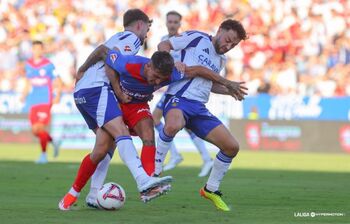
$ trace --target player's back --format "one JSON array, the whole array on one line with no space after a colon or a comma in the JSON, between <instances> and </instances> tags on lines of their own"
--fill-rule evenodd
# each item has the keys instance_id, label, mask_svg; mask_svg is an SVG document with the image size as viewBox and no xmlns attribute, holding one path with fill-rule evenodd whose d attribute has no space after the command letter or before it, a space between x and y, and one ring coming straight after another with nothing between
<instances>
[{"instance_id":1,"label":"player's back","mask_svg":"<svg viewBox=\"0 0 350 224\"><path fill-rule=\"evenodd\" d=\"M111 49L118 48L122 54L129 55L135 55L139 51L141 44L141 40L133 33L129 31L126 31L117 33L107 40L104 44L107 47ZM84 74L84 76L80 79L75 88L75 92L81 89L83 89L101 86L103 86L106 82L108 85L109 81L105 73L104 63L103 61L99 61L88 69Z\"/></svg>"},{"instance_id":2,"label":"player's back","mask_svg":"<svg viewBox=\"0 0 350 224\"><path fill-rule=\"evenodd\" d=\"M26 75L31 85L31 91L28 95L26 100L28 105L47 104L52 104L52 82L56 75L55 72L55 68L53 64L46 58L42 58L39 62L34 62L34 60L30 59L26 62L25 67Z\"/></svg>"},{"instance_id":3,"label":"player's back","mask_svg":"<svg viewBox=\"0 0 350 224\"><path fill-rule=\"evenodd\" d=\"M212 42L211 36L205 33L197 31L187 31L176 37L169 39L171 43L175 50L180 50L180 60L188 66L194 66L199 65L204 66L213 71L219 73L224 68L226 59L225 60L225 56L217 54L213 45ZM170 85L167 93L173 95L181 96L192 100L196 100L205 103L208 101L212 85L211 81L199 77L195 77L197 78L188 79L174 83Z\"/></svg>"}]
</instances>

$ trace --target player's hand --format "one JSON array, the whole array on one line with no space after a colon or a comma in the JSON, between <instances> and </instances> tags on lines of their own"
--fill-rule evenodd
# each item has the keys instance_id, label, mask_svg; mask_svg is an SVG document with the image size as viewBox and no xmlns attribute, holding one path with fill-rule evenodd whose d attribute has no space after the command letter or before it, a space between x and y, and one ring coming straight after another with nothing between
<instances>
[{"instance_id":1,"label":"player's hand","mask_svg":"<svg viewBox=\"0 0 350 224\"><path fill-rule=\"evenodd\" d=\"M128 95L121 91L117 94L116 94L119 101L124 104L131 102L132 98L132 97Z\"/></svg>"},{"instance_id":2,"label":"player's hand","mask_svg":"<svg viewBox=\"0 0 350 224\"><path fill-rule=\"evenodd\" d=\"M181 62L175 62L175 67L180 73L184 74L186 69L186 64L185 64Z\"/></svg>"},{"instance_id":3,"label":"player's hand","mask_svg":"<svg viewBox=\"0 0 350 224\"><path fill-rule=\"evenodd\" d=\"M239 82L229 81L224 85L228 88L229 94L237 100L242 101L240 100L244 100L244 98L247 94L248 87L244 86L245 82Z\"/></svg>"}]
</instances>

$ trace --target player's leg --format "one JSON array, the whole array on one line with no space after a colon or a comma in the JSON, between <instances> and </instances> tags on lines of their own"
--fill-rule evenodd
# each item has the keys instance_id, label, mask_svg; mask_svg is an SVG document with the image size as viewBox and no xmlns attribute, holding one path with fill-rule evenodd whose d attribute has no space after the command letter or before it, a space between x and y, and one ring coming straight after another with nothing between
<instances>
[{"instance_id":1,"label":"player's leg","mask_svg":"<svg viewBox=\"0 0 350 224\"><path fill-rule=\"evenodd\" d=\"M161 99L156 106L152 114L154 122L155 127L159 134L163 129L164 127L164 125L161 121L161 119L163 115L163 111L165 96L165 94L164 94ZM174 142L172 143L170 147L170 159L167 165L165 165L163 169L166 171L175 168L183 159L181 155L178 151L176 147Z\"/></svg>"},{"instance_id":2,"label":"player's leg","mask_svg":"<svg viewBox=\"0 0 350 224\"><path fill-rule=\"evenodd\" d=\"M47 147L47 143L52 142L52 138L46 129L48 124L49 124L50 118L50 109L49 105L39 104L41 105L36 105L30 108L29 117L32 128L32 132L39 140L41 148L41 154L39 158L36 162L39 163L47 163L47 153L46 155Z\"/></svg>"},{"instance_id":3,"label":"player's leg","mask_svg":"<svg viewBox=\"0 0 350 224\"><path fill-rule=\"evenodd\" d=\"M157 141L156 159L155 162L155 174L158 175L162 172L162 167L167 153L172 143L173 139L178 132L179 131L185 126L185 119L182 110L177 108L172 108L166 111L165 121L165 125L163 129L159 134Z\"/></svg>"},{"instance_id":4,"label":"player's leg","mask_svg":"<svg viewBox=\"0 0 350 224\"><path fill-rule=\"evenodd\" d=\"M208 141L217 146L220 150L217 154L214 162L213 167L209 176L207 184L200 191L201 195L211 200L218 209L225 211L229 211L230 209L221 198L222 195L219 189L220 184L231 163L233 157L237 154L239 149L239 145L235 138L231 134L227 128L222 124L222 122L208 111L204 104L198 104L196 108L197 116L192 116L186 126L192 130L196 135Z\"/></svg>"},{"instance_id":5,"label":"player's leg","mask_svg":"<svg viewBox=\"0 0 350 224\"><path fill-rule=\"evenodd\" d=\"M168 188L164 188L163 186L169 186L169 184L172 180L172 176L168 176L160 178L151 177L147 174L143 168L142 164L135 147L129 134L125 124L121 125L116 125L112 123L108 122L104 127L110 134L116 136L115 141L121 160L126 164L134 178L137 184L138 189L140 193L140 199L144 202L149 201L163 194L169 190ZM116 130L121 128L126 129L127 133L120 133Z\"/></svg>"},{"instance_id":6,"label":"player's leg","mask_svg":"<svg viewBox=\"0 0 350 224\"><path fill-rule=\"evenodd\" d=\"M96 200L98 191L102 186L103 185L108 172L109 165L114 153L115 149L115 144L114 140L110 137L109 149L107 154L103 160L99 162L99 163L94 173L91 178L90 190L86 197L86 202L87 206L94 208L98 208L98 205Z\"/></svg>"},{"instance_id":7,"label":"player's leg","mask_svg":"<svg viewBox=\"0 0 350 224\"><path fill-rule=\"evenodd\" d=\"M200 172L198 175L199 177L203 177L208 175L213 165L213 160L212 160L203 140L191 131L192 130L187 129L186 130L190 136L193 142L200 154L203 161L203 164Z\"/></svg>"},{"instance_id":8,"label":"player's leg","mask_svg":"<svg viewBox=\"0 0 350 224\"><path fill-rule=\"evenodd\" d=\"M144 169L149 176L152 176L154 172L155 166L155 153L156 149L155 144L154 129L153 122L152 118L148 117L147 117L137 122L137 124L132 128L141 139L143 143L143 145L141 153L141 159L142 165Z\"/></svg>"},{"instance_id":9,"label":"player's leg","mask_svg":"<svg viewBox=\"0 0 350 224\"><path fill-rule=\"evenodd\" d=\"M212 200L216 207L224 211L229 211L230 209L221 198L222 194L219 190L220 184L222 180L229 168L231 164L232 160L237 154L239 150L239 145L237 141L223 124L221 124L213 129L206 137L205 139L210 142L217 146L220 150L217 154L210 174L207 182L205 186L200 191L201 195Z\"/></svg>"},{"instance_id":10,"label":"player's leg","mask_svg":"<svg viewBox=\"0 0 350 224\"><path fill-rule=\"evenodd\" d=\"M77 175L71 188L67 194L62 199L59 204L59 208L62 210L69 210L71 206L75 203L82 189L95 171L99 161L103 159L108 150L108 144L111 137L107 132L100 128L95 129L96 139L94 147L92 152L84 157L78 170Z\"/></svg>"}]
</instances>

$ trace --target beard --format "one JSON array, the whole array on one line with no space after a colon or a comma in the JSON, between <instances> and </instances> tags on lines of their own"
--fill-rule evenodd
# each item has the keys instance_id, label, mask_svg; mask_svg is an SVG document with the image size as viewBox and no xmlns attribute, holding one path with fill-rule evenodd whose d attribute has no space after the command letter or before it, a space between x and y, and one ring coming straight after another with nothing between
<instances>
[{"instance_id":1,"label":"beard","mask_svg":"<svg viewBox=\"0 0 350 224\"><path fill-rule=\"evenodd\" d=\"M221 54L220 55L225 53L226 52L221 52L220 46L219 43L219 38L218 38L214 41L213 45L214 43L214 48L217 54Z\"/></svg>"}]
</instances>

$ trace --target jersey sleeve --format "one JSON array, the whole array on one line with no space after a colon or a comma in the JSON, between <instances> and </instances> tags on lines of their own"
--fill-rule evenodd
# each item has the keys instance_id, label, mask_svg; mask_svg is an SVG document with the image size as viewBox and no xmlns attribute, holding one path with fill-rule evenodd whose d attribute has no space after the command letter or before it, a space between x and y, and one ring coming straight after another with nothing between
<instances>
[{"instance_id":1,"label":"jersey sleeve","mask_svg":"<svg viewBox=\"0 0 350 224\"><path fill-rule=\"evenodd\" d=\"M113 36L104 43L104 45L111 49L116 48L120 51L121 54L126 55L136 55L138 52L141 46L141 40L134 34L130 32L122 35L115 35Z\"/></svg>"},{"instance_id":2,"label":"jersey sleeve","mask_svg":"<svg viewBox=\"0 0 350 224\"><path fill-rule=\"evenodd\" d=\"M178 81L185 78L185 74L180 72L180 71L175 68L174 68L171 75L170 80L171 83L174 82Z\"/></svg>"},{"instance_id":3,"label":"jersey sleeve","mask_svg":"<svg viewBox=\"0 0 350 224\"><path fill-rule=\"evenodd\" d=\"M109 50L105 62L108 65L112 68L119 73L123 73L125 66L126 62L126 58L122 55L120 51L114 50Z\"/></svg>"},{"instance_id":4,"label":"jersey sleeve","mask_svg":"<svg viewBox=\"0 0 350 224\"><path fill-rule=\"evenodd\" d=\"M177 36L172 36L174 37L169 38L169 40L174 50L176 51L184 49L191 47L196 47L201 39L206 37L204 33L196 31L186 31Z\"/></svg>"}]
</instances>

